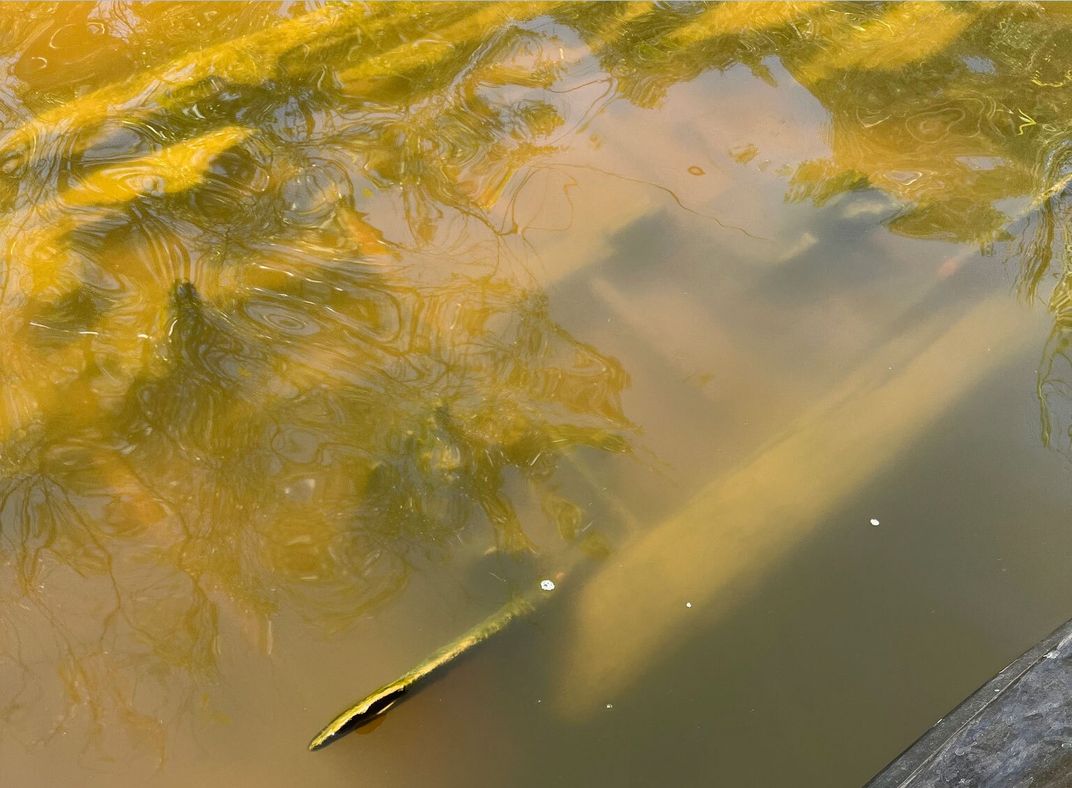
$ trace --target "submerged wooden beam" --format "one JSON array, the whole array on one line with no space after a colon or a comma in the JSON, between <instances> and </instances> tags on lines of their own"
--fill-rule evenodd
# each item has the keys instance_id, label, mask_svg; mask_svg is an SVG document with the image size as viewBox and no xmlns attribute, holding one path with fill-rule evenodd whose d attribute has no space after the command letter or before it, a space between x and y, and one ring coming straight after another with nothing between
<instances>
[{"instance_id":1,"label":"submerged wooden beam","mask_svg":"<svg viewBox=\"0 0 1072 788\"><path fill-rule=\"evenodd\" d=\"M682 642L691 630L688 602L725 616L739 607L779 563L826 522L851 495L892 466L980 382L1031 345L1031 333L1023 330L1026 317L1022 307L1002 294L979 303L934 336L934 327L917 327L892 343L917 346L897 374L888 371L889 355L878 356L851 375L822 402L789 427L782 437L735 471L713 480L682 511L645 533L585 585L574 608L573 636L564 641L566 652L557 694L559 706L569 715L584 715L598 707L598 699L617 694L642 676L665 653ZM885 352L898 355L906 348L891 347Z\"/></svg>"}]
</instances>

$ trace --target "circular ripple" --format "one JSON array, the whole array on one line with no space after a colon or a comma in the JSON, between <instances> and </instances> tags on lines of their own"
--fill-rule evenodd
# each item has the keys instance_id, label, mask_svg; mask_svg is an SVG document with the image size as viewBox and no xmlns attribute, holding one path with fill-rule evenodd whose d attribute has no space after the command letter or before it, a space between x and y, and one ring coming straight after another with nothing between
<instances>
[{"instance_id":1,"label":"circular ripple","mask_svg":"<svg viewBox=\"0 0 1072 788\"><path fill-rule=\"evenodd\" d=\"M247 315L255 322L287 335L294 336L307 336L320 332L321 326L307 314L299 310L275 301L260 301L254 300L247 303L244 308Z\"/></svg>"}]
</instances>

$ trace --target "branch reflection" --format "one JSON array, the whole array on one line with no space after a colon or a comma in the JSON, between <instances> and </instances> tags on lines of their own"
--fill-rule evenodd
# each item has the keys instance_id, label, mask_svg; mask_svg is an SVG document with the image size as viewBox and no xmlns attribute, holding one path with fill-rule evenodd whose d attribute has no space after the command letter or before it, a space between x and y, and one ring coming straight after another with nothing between
<instances>
[{"instance_id":1,"label":"branch reflection","mask_svg":"<svg viewBox=\"0 0 1072 788\"><path fill-rule=\"evenodd\" d=\"M54 709L82 712L91 733L127 730L164 749L163 722L193 699L195 680L215 670L222 605L268 617L286 602L327 628L344 626L403 588L416 556L447 556L455 539L486 524L488 544L510 553L530 547L508 479L519 478L538 491L544 513L566 539L577 538L580 504L557 493L554 474L566 457L582 447L624 454L633 430L620 403L628 378L620 363L555 324L545 295L521 274L526 246L509 220L509 191L584 127L558 89L570 80L603 80L612 99L656 109L672 87L712 70L743 66L766 83L774 82L773 58L830 113L830 157L797 163L787 173L787 199L826 203L853 189L880 189L900 206L886 224L893 233L1004 248L1020 265L1023 293L1048 298L1056 323L1039 376L1049 436L1067 442L1072 429L1069 201L1069 16L1051 7L792 3L735 5L402 3L336 6L100 3L1 9L0 43L12 69L0 93L0 246L0 540L0 660L13 677L0 696L4 717L39 740L71 724ZM758 151L749 147L736 160L750 167Z\"/></svg>"}]
</instances>

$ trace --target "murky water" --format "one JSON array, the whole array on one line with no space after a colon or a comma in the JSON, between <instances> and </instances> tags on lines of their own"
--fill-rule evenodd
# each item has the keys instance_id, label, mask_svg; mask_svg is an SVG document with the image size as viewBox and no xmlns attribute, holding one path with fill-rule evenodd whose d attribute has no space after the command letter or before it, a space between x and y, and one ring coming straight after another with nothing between
<instances>
[{"instance_id":1,"label":"murky water","mask_svg":"<svg viewBox=\"0 0 1072 788\"><path fill-rule=\"evenodd\" d=\"M1067 6L902 4L382 3L74 3L0 6L0 346L0 774L5 785L860 785L973 688L1071 614L1072 402L1072 203L1072 17ZM407 669L511 598L558 577L542 606L370 728L312 755L305 744L337 711Z\"/></svg>"}]
</instances>

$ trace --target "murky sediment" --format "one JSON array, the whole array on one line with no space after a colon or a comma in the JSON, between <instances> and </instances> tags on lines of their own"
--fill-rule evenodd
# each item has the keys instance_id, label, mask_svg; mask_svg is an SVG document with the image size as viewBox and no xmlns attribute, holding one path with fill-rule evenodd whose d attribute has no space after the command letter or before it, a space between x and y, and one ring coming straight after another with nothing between
<instances>
[{"instance_id":1,"label":"murky sediment","mask_svg":"<svg viewBox=\"0 0 1072 788\"><path fill-rule=\"evenodd\" d=\"M1069 341L1070 15L1062 5L510 3L73 3L0 7L0 594L0 772L21 784L350 784L359 771L382 785L531 785L664 780L676 784L859 784L979 682L1067 615L1070 414ZM364 735L310 756L304 744L331 716L548 577L562 578L546 605Z\"/></svg>"}]
</instances>

